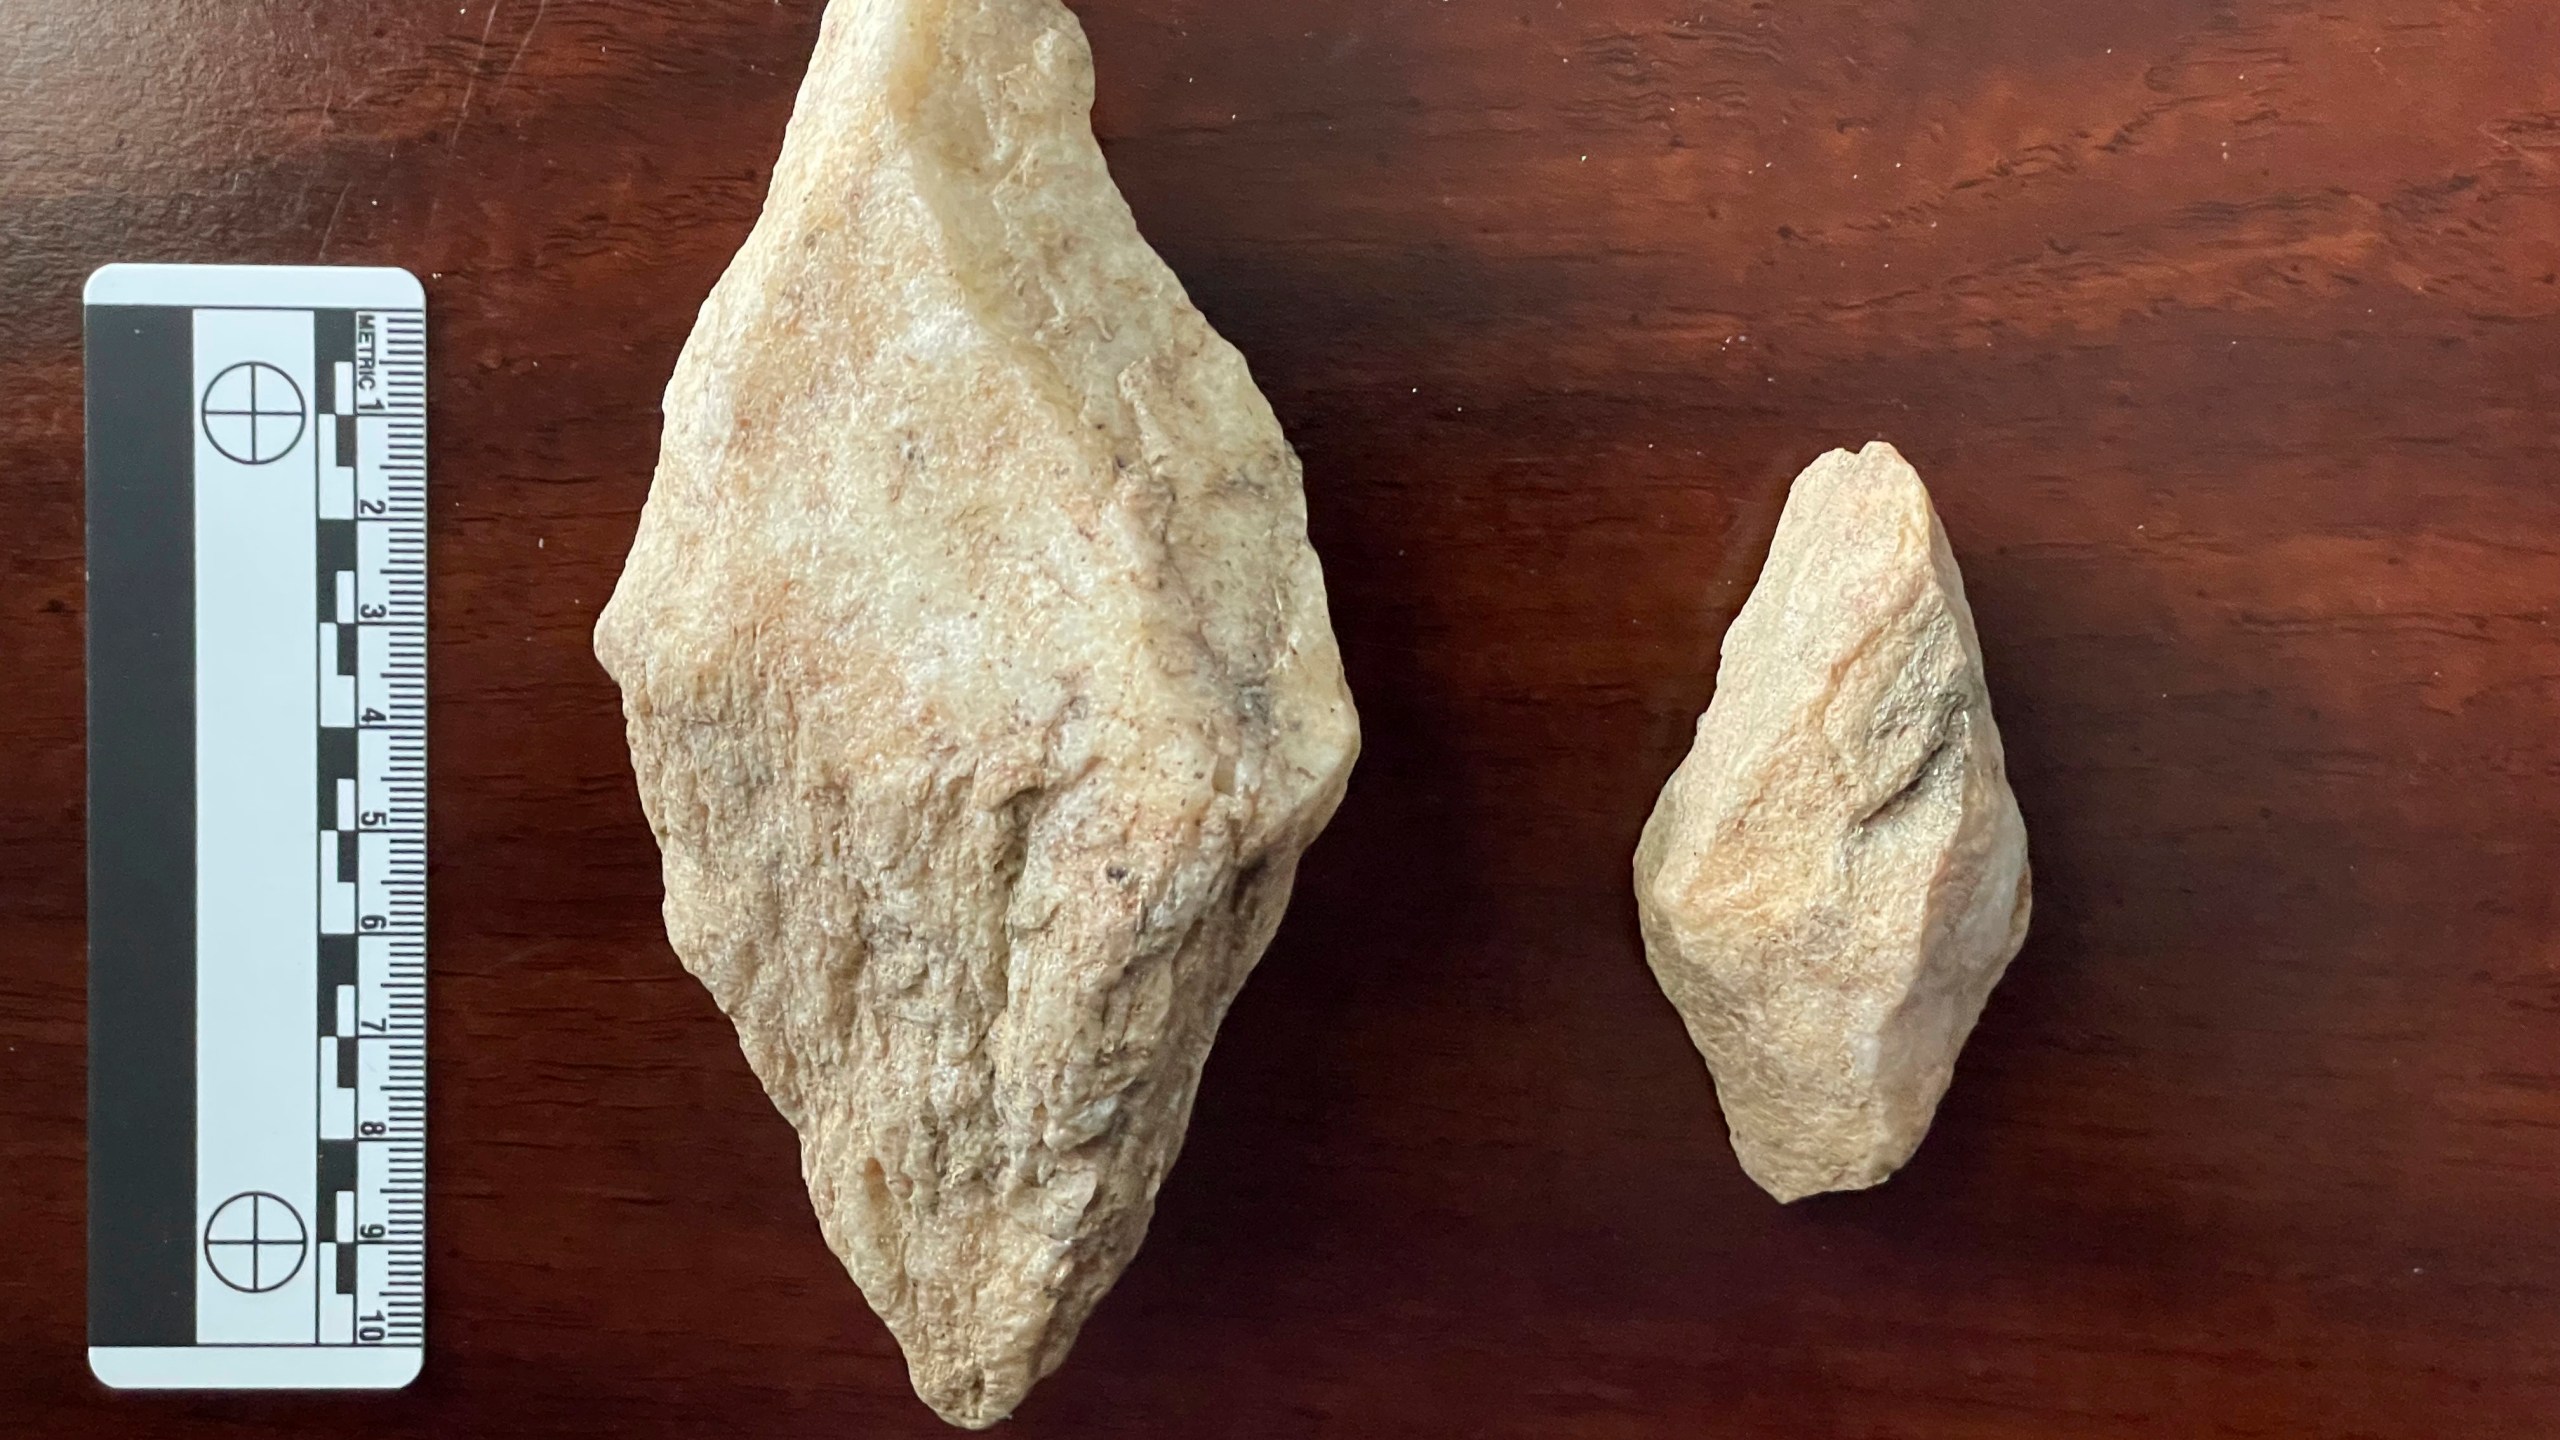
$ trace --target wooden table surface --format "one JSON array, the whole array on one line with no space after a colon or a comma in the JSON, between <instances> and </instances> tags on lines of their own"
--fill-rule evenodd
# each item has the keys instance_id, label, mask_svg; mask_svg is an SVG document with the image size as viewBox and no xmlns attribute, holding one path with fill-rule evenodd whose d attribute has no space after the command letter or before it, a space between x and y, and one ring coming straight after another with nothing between
<instances>
[{"instance_id":1,"label":"wooden table surface","mask_svg":"<svg viewBox=\"0 0 2560 1440\"><path fill-rule=\"evenodd\" d=\"M1099 131L1142 226L1254 368L1297 443L1368 751L1276 944L1229 1019L1146 1249L1011 1433L1044 1437L2533 1437L2560 1435L2560 722L2560 10L2534 0L1082 0L1100 71ZM659 930L657 869L588 629L618 570L654 460L658 397L697 304L752 221L818 18L817 0L106 0L0 6L0 1352L0 1430L31 1436L936 1436L892 1343L819 1240L791 1138ZM82 468L78 287L91 267L125 259L402 263L427 282L433 335L434 772L431 1356L412 1391L373 1398L110 1395L84 1369ZM1641 961L1627 871L1635 834L1709 694L1719 635L1755 576L1790 476L1821 449L1884 436L1930 479L1968 575L2038 874L2036 924L1916 1162L1881 1190L1778 1207L1736 1168L1702 1067Z\"/></svg>"}]
</instances>

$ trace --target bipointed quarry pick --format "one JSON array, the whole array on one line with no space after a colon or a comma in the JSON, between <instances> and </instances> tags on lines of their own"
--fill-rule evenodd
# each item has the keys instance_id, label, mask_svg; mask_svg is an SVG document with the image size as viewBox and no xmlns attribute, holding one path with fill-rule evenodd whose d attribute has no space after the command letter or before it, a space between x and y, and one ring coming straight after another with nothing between
<instances>
[{"instance_id":1,"label":"bipointed quarry pick","mask_svg":"<svg viewBox=\"0 0 2560 1440\"><path fill-rule=\"evenodd\" d=\"M2024 825L2008 783L1963 580L1921 479L1890 445L1824 455L1795 480L1759 582L1725 636L1716 687L1689 754L1665 787L1636 852L1635 877L1648 960L1712 1072L1734 1149L1750 1176L1780 1201L1879 1183L1906 1162L1925 1136L1967 1036L2026 933L2031 899Z\"/></svg>"},{"instance_id":2,"label":"bipointed quarry pick","mask_svg":"<svg viewBox=\"0 0 2560 1440\"><path fill-rule=\"evenodd\" d=\"M917 1392L954 1424L991 1425L1055 1367L1141 1242L1220 1020L1280 922L1299 858L1338 805L1359 745L1292 454L1240 356L1214 333L1137 231L1090 132L1091 60L1078 24L1056 0L834 0L759 221L704 306L668 389L662 458L626 571L596 630L597 655L622 687L634 768L663 859L669 939L733 1021L748 1061L801 1139L804 1176L825 1237L904 1348Z\"/></svg>"}]
</instances>

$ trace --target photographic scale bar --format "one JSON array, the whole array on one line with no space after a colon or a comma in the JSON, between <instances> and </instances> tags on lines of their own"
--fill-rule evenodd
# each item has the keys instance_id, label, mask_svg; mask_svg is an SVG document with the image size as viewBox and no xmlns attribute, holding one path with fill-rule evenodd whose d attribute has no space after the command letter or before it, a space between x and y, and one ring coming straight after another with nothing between
<instances>
[{"instance_id":1,"label":"photographic scale bar","mask_svg":"<svg viewBox=\"0 0 2560 1440\"><path fill-rule=\"evenodd\" d=\"M87 289L91 903L89 1337L92 1372L117 1388L397 1388L419 1373L424 1340L426 988L426 523L424 297L414 278L396 269L115 265L93 274Z\"/></svg>"}]
</instances>

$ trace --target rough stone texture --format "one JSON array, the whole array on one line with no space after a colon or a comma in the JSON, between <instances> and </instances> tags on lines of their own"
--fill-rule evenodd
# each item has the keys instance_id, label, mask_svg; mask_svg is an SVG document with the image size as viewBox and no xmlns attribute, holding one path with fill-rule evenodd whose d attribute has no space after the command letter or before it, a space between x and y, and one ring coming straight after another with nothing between
<instances>
[{"instance_id":1,"label":"rough stone texture","mask_svg":"<svg viewBox=\"0 0 2560 1440\"><path fill-rule=\"evenodd\" d=\"M1140 1243L1219 1021L1281 919L1300 853L1334 812L1359 745L1291 452L1237 352L1215 335L1138 233L1091 136L1091 58L1075 20L1053 0L837 0L826 19L760 222L706 303L668 389L662 459L626 572L596 631L597 653L622 688L640 794L663 851L667 926L675 949L733 1020L748 1060L801 1137L805 1178L825 1236L904 1347L918 1393L956 1424L992 1424L1053 1368Z\"/></svg>"},{"instance_id":2,"label":"rough stone texture","mask_svg":"<svg viewBox=\"0 0 2560 1440\"><path fill-rule=\"evenodd\" d=\"M1779 1200L1879 1183L1908 1159L1925 1134L1967 1034L2026 933L2031 901L2024 826L2008 784L1963 581L1921 480L1890 445L1826 454L1796 479L1759 583L1726 635L1716 689L1689 755L1665 787L1635 856L1636 882L1648 959L1712 1071L1735 1149L1748 1173Z\"/></svg>"}]
</instances>

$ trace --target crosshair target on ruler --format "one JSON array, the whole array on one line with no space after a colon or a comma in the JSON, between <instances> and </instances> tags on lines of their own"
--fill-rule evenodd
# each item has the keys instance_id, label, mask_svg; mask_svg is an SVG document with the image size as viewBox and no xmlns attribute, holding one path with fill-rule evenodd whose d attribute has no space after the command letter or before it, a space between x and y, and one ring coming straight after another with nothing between
<instances>
[{"instance_id":1,"label":"crosshair target on ruler","mask_svg":"<svg viewBox=\"0 0 2560 1440\"><path fill-rule=\"evenodd\" d=\"M227 458L249 465L268 465L286 456L299 443L305 426L304 397L290 375L263 360L230 364L209 383L199 410L208 440Z\"/></svg>"},{"instance_id":2,"label":"crosshair target on ruler","mask_svg":"<svg viewBox=\"0 0 2560 1440\"><path fill-rule=\"evenodd\" d=\"M298 1274L307 1250L308 1235L299 1214L289 1202L267 1192L249 1192L231 1197L215 1210L207 1225L204 1240L207 1265L224 1284L246 1293L263 1293L281 1288Z\"/></svg>"}]
</instances>

